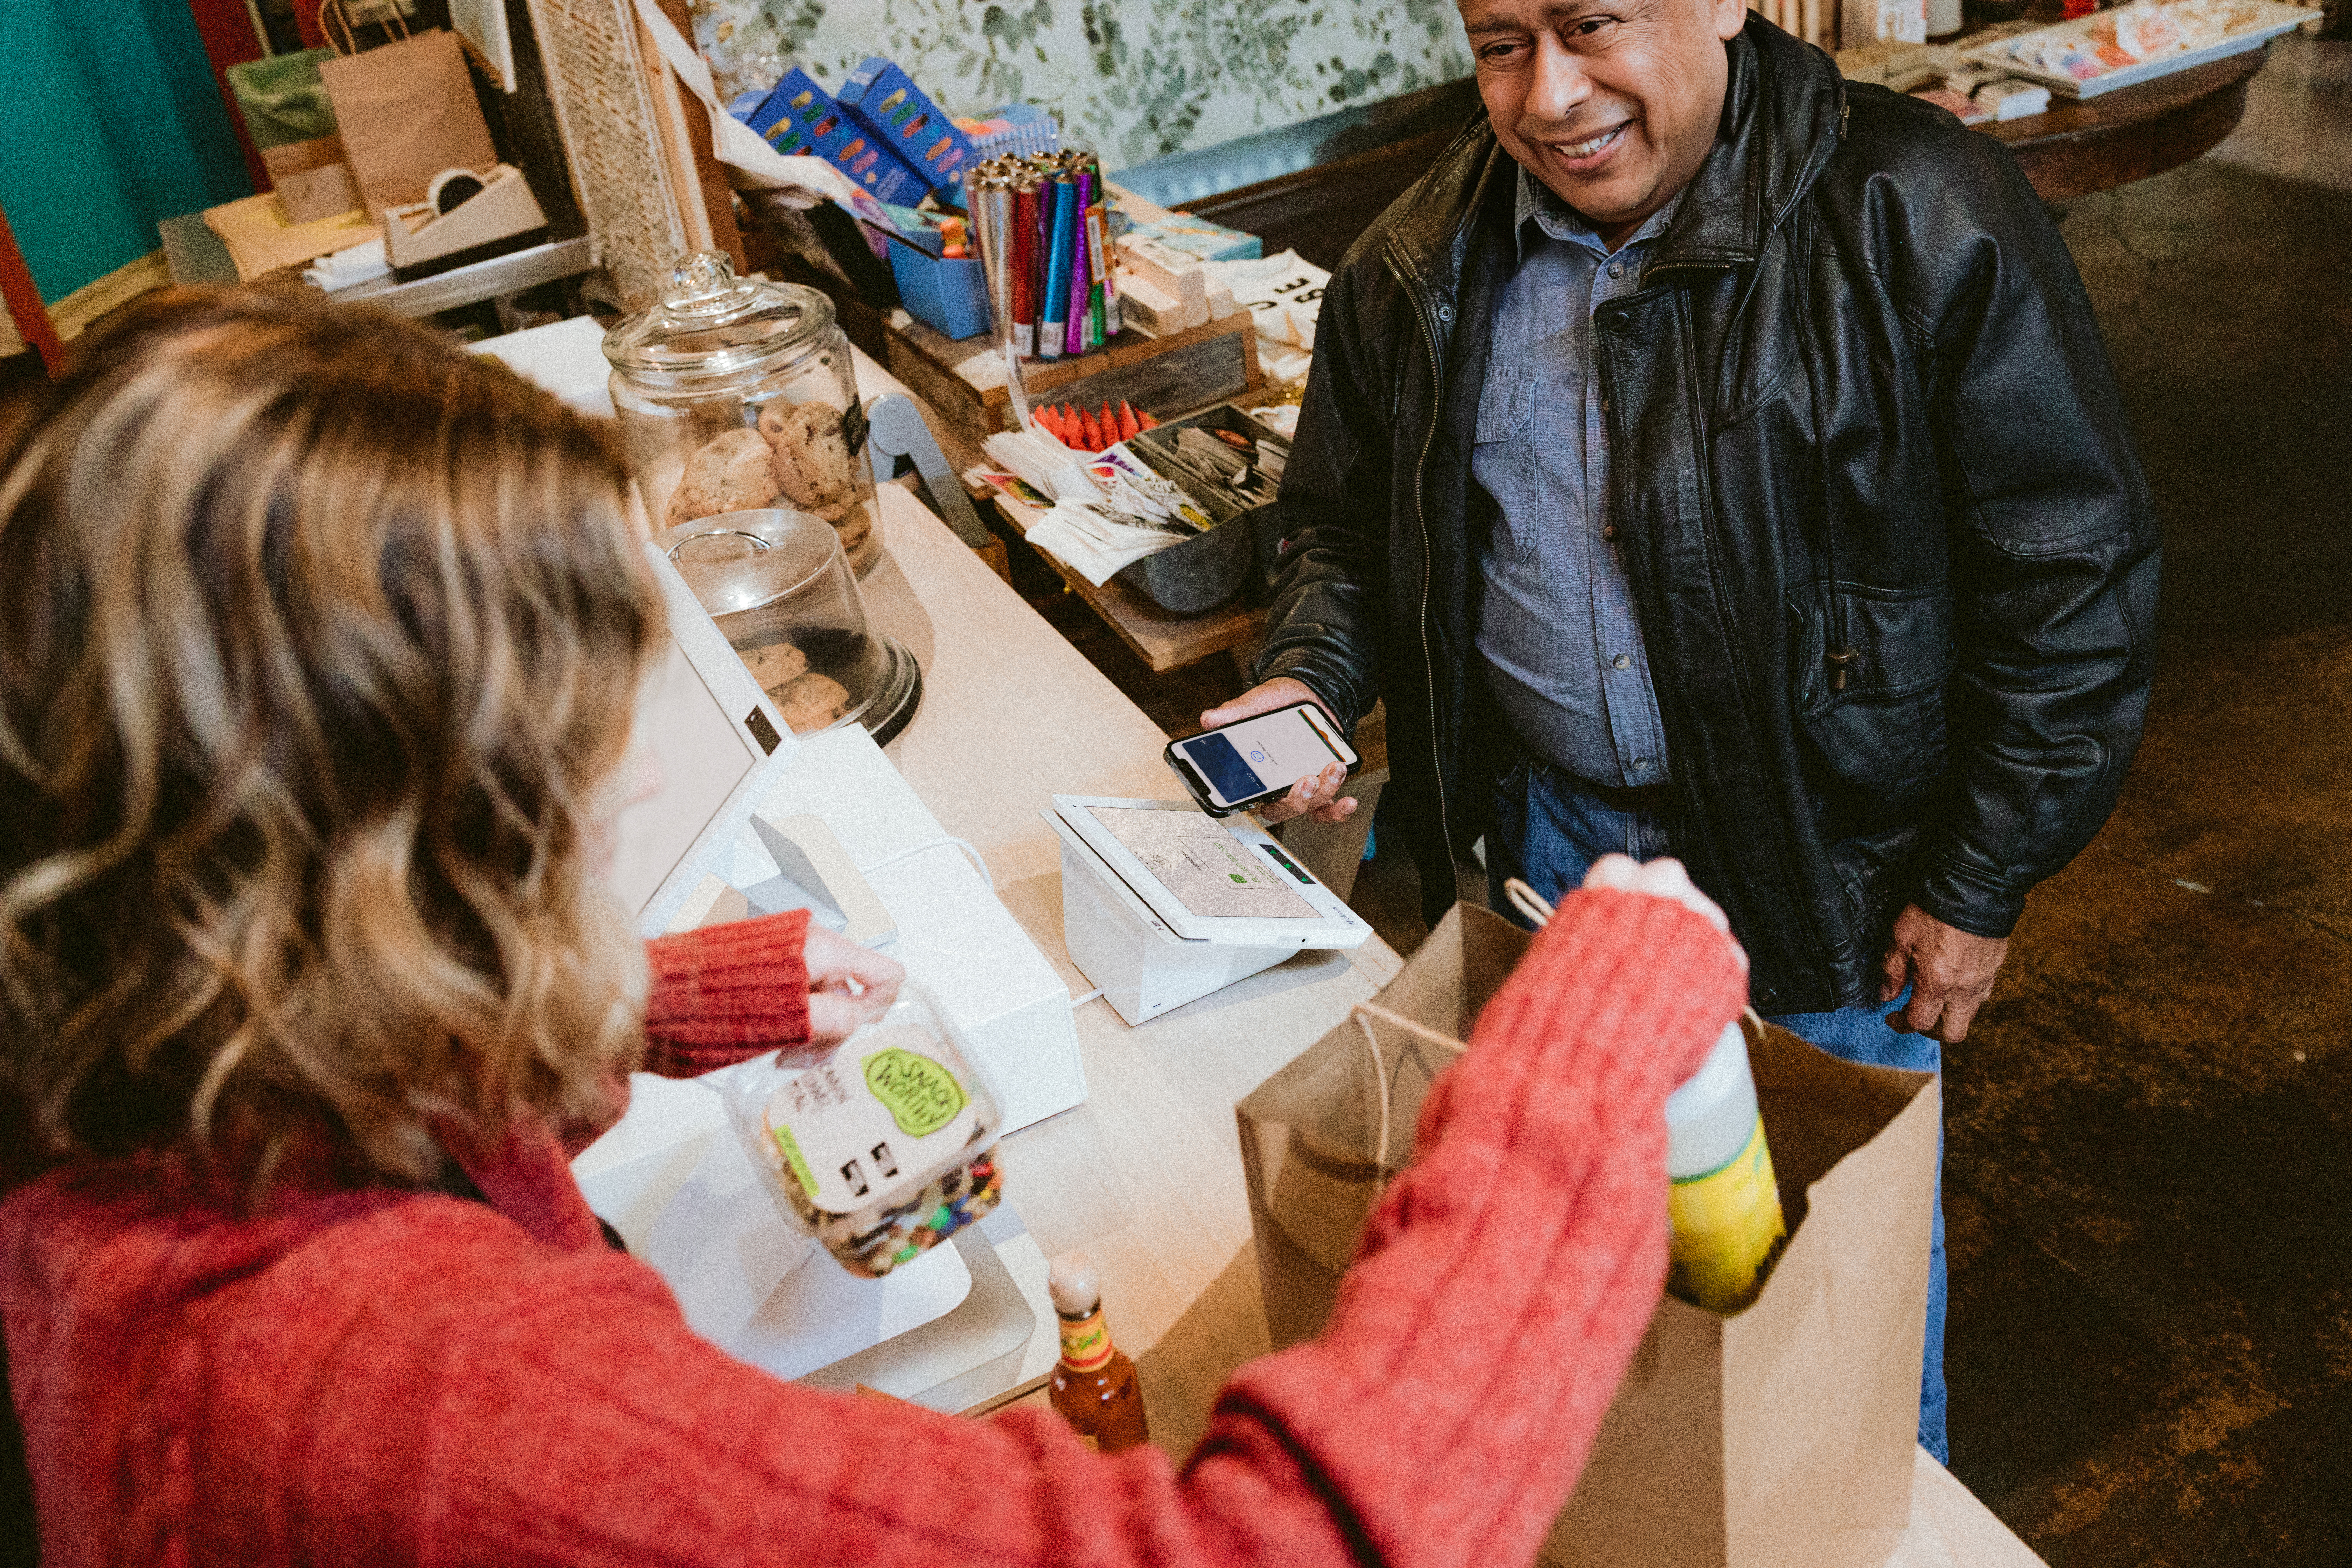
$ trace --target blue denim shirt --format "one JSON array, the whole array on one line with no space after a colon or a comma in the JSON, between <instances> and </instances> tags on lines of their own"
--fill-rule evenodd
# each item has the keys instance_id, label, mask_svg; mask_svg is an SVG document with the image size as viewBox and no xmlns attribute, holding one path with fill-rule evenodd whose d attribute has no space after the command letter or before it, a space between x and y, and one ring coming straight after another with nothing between
<instances>
[{"instance_id":1,"label":"blue denim shirt","mask_svg":"<svg viewBox=\"0 0 2352 1568\"><path fill-rule=\"evenodd\" d=\"M1600 378L1592 356L1592 312L1599 304L1638 289L1647 258L1680 199L1651 216L1614 255L1573 209L1522 168L1517 177L1517 268L1499 295L1492 322L1489 370L1480 395L1471 475L1500 510L1488 537L1475 542L1484 584L1475 638L1486 684L1510 722L1538 756L1592 783L1611 786L1654 785L1669 779L1663 726L1609 505L1607 446Z\"/></svg>"}]
</instances>

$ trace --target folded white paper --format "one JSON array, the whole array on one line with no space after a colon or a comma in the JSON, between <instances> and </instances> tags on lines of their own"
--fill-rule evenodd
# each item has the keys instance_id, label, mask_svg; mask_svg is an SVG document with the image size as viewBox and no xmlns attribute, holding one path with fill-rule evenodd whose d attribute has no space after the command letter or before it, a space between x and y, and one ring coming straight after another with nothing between
<instances>
[{"instance_id":1,"label":"folded white paper","mask_svg":"<svg viewBox=\"0 0 2352 1568\"><path fill-rule=\"evenodd\" d=\"M1097 587L1132 562L1178 544L1191 535L1123 524L1086 505L1064 501L1057 504L1024 535L1029 544L1047 552Z\"/></svg>"},{"instance_id":2,"label":"folded white paper","mask_svg":"<svg viewBox=\"0 0 2352 1568\"><path fill-rule=\"evenodd\" d=\"M333 292L390 274L390 268L384 242L381 237L314 259L302 272L303 280L322 290Z\"/></svg>"}]
</instances>

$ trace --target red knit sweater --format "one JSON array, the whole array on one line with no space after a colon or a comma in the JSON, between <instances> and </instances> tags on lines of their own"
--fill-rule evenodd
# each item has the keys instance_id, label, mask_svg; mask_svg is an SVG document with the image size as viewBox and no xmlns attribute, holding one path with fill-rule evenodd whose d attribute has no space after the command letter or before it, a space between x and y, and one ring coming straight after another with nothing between
<instances>
[{"instance_id":1,"label":"red knit sweater","mask_svg":"<svg viewBox=\"0 0 2352 1568\"><path fill-rule=\"evenodd\" d=\"M77 1162L25 1184L0 1205L0 1310L49 1564L1153 1564L1160 1568L1525 1563L1567 1494L1664 1276L1663 1095L1696 1065L1744 993L1731 948L1696 915L1648 896L1577 893L1478 1022L1471 1050L1428 1100L1417 1161L1379 1207L1322 1339L1244 1366L1225 1388L1202 1446L1181 1467L1154 1448L1099 1458L1043 1411L972 1423L781 1384L694 1337L653 1271L604 1247L551 1134L462 1158L492 1203L390 1191L283 1193L265 1217L238 1216L132 1163ZM655 1061L690 1068L761 1044L766 1019L795 1016L801 974L772 928L656 943Z\"/></svg>"}]
</instances>

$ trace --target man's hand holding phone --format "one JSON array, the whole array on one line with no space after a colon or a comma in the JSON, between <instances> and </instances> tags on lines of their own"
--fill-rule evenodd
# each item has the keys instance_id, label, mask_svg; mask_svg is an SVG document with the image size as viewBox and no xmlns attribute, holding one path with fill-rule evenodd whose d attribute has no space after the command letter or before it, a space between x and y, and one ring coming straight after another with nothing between
<instances>
[{"instance_id":1,"label":"man's hand holding phone","mask_svg":"<svg viewBox=\"0 0 2352 1568\"><path fill-rule=\"evenodd\" d=\"M1304 815L1322 823L1336 824L1348 820L1359 806L1356 798L1339 796L1347 777L1347 769L1335 761L1317 773L1301 777L1283 797L1255 806L1259 818L1270 825ZM1290 677L1278 677L1251 689L1230 702L1202 713L1201 721L1204 729L1217 729L1304 702L1323 709L1319 697L1303 682Z\"/></svg>"}]
</instances>

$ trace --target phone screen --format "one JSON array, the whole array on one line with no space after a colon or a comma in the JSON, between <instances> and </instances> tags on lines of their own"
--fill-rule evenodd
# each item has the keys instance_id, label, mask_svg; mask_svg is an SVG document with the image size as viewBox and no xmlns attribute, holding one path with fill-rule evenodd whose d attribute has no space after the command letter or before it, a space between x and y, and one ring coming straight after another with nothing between
<instances>
[{"instance_id":1,"label":"phone screen","mask_svg":"<svg viewBox=\"0 0 2352 1568\"><path fill-rule=\"evenodd\" d=\"M1349 762L1325 715L1303 705L1260 716L1176 743L1176 749L1206 780L1219 806L1232 805L1289 788L1297 781L1337 761Z\"/></svg>"}]
</instances>

